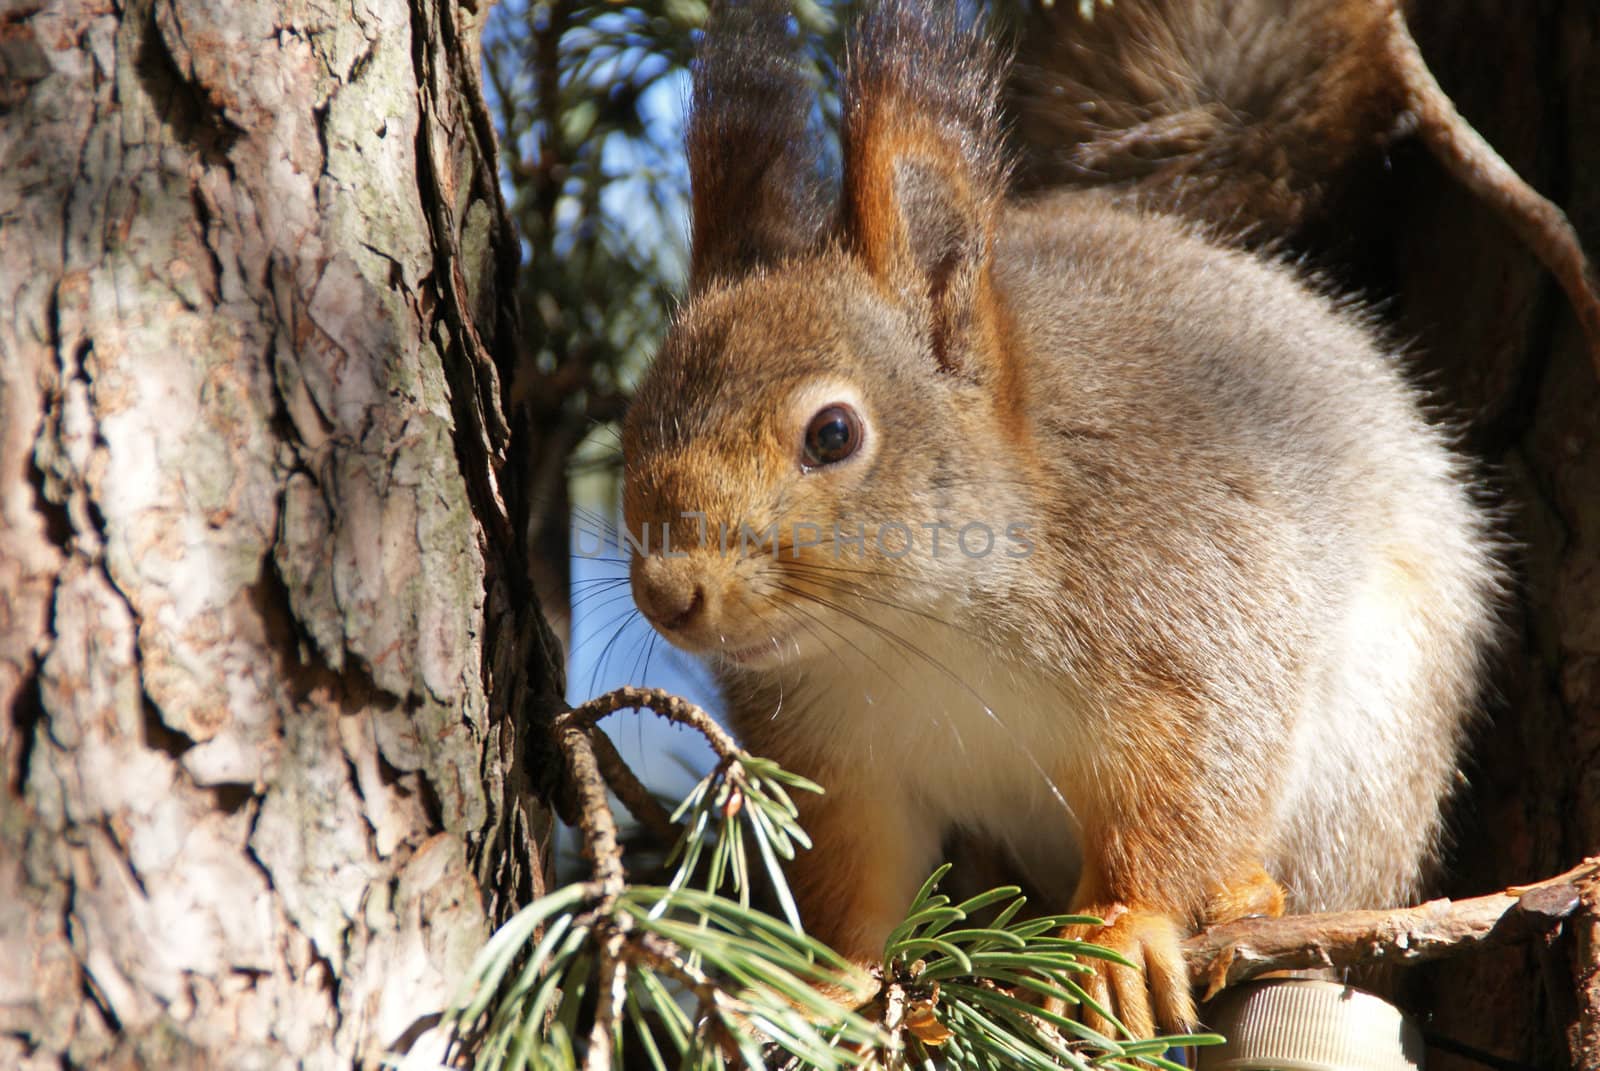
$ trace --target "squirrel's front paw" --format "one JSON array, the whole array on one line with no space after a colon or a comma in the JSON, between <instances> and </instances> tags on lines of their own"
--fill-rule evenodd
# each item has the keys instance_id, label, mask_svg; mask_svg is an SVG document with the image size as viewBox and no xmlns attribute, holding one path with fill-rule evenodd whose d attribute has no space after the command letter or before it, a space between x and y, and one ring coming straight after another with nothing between
<instances>
[{"instance_id":1,"label":"squirrel's front paw","mask_svg":"<svg viewBox=\"0 0 1600 1071\"><path fill-rule=\"evenodd\" d=\"M875 999L883 989L882 966L876 958L855 960L847 970L841 971L833 980L813 982L812 988L825 998L847 1009L857 1010Z\"/></svg>"},{"instance_id":2,"label":"squirrel's front paw","mask_svg":"<svg viewBox=\"0 0 1600 1071\"><path fill-rule=\"evenodd\" d=\"M1193 998L1181 949L1182 930L1170 916L1152 910L1135 908L1120 903L1085 907L1080 913L1104 919L1106 926L1069 926L1060 936L1093 943L1113 950L1140 968L1135 970L1103 959L1085 959L1096 973L1079 976L1078 982L1095 1001L1118 1017L1134 1038L1156 1037L1157 1031L1177 1033L1192 1029L1197 1021ZM1112 1026L1086 1004L1080 1010L1080 1020L1086 1025L1109 1036L1113 1034Z\"/></svg>"}]
</instances>

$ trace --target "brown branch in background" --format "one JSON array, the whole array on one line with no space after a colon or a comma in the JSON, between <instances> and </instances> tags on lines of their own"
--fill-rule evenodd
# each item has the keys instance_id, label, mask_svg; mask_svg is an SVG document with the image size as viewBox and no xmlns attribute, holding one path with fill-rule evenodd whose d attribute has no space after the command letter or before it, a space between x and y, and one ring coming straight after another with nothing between
<instances>
[{"instance_id":1,"label":"brown branch in background","mask_svg":"<svg viewBox=\"0 0 1600 1071\"><path fill-rule=\"evenodd\" d=\"M1595 275L1566 213L1527 184L1491 145L1461 116L1428 67L1399 10L1390 13L1387 37L1388 58L1417 124L1418 135L1444 169L1474 195L1492 207L1549 270L1563 288L1582 327L1596 371L1600 374L1600 300Z\"/></svg>"},{"instance_id":2,"label":"brown branch in background","mask_svg":"<svg viewBox=\"0 0 1600 1071\"><path fill-rule=\"evenodd\" d=\"M1552 930L1579 909L1581 897L1600 888L1600 859L1590 859L1570 871L1534 885L1515 887L1496 894L1456 901L1436 900L1415 907L1243 920L1214 926L1183 943L1191 980L1209 999L1222 989L1272 971L1318 968L1343 968L1385 964L1411 964L1452 956L1465 951L1510 943Z\"/></svg>"},{"instance_id":3,"label":"brown branch in background","mask_svg":"<svg viewBox=\"0 0 1600 1071\"><path fill-rule=\"evenodd\" d=\"M544 228L541 237L549 243L554 232L556 208L565 174L561 121L560 46L571 17L573 5L571 0L556 0L547 5L543 22L534 33L534 69L537 73L536 89L538 114L541 125L534 188L534 197Z\"/></svg>"},{"instance_id":4,"label":"brown branch in background","mask_svg":"<svg viewBox=\"0 0 1600 1071\"><path fill-rule=\"evenodd\" d=\"M672 820L670 813L657 797L644 786L622 758L609 738L603 733L591 730L589 737L601 772L607 784L628 810L663 847L668 848L675 844L682 832L682 828Z\"/></svg>"}]
</instances>

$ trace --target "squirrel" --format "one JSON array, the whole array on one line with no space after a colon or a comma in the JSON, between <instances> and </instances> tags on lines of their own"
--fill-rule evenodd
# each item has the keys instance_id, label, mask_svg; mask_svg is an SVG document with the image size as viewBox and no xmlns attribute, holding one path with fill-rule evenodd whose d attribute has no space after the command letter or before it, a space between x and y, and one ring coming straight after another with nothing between
<instances>
[{"instance_id":1,"label":"squirrel","mask_svg":"<svg viewBox=\"0 0 1600 1071\"><path fill-rule=\"evenodd\" d=\"M797 803L813 845L788 873L807 930L867 966L954 835L1000 850L1048 903L1105 921L1073 932L1107 945L1144 970L1098 962L1088 993L1142 1037L1197 1021L1179 941L1196 927L1247 914L1390 906L1414 899L1436 851L1505 584L1494 526L1474 477L1370 316L1253 243L1263 218L1278 235L1304 221L1348 148L1298 139L1238 188L1221 183L1219 158L1264 148L1227 98L1162 109L1174 90L1116 63L1137 61L1196 87L1171 58L1137 60L1138 48L1209 49L1194 27L1230 5L1172 0L1119 0L1073 45L1057 9L1009 70L999 48L954 5L878 0L858 20L843 69L839 176L829 179L787 4L714 4L696 65L688 137L693 212L689 296L635 394L623 425L623 519L635 546L630 579L639 610L670 643L708 659L745 746L821 783L826 794ZM1341 67L1372 130L1393 132L1410 97ZM1367 8L1389 21L1392 3L1322 3L1325 19ZM1249 27L1218 23L1246 51ZM1006 144L1006 107L1025 147Z\"/></svg>"}]
</instances>

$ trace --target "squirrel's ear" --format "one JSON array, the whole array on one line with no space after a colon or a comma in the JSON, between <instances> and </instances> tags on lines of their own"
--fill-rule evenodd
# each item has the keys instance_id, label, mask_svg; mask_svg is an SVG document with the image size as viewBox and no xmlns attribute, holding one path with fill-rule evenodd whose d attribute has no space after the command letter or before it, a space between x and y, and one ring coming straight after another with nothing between
<instances>
[{"instance_id":1,"label":"squirrel's ear","mask_svg":"<svg viewBox=\"0 0 1600 1071\"><path fill-rule=\"evenodd\" d=\"M843 199L842 218L844 239L881 283L926 315L932 352L942 368L962 371L961 342L984 303L996 221L1005 194L1006 168L1000 139L998 98L1001 64L981 27L961 18L958 3L921 4L908 0L879 0L862 19L850 49L842 106Z\"/></svg>"},{"instance_id":2,"label":"squirrel's ear","mask_svg":"<svg viewBox=\"0 0 1600 1071\"><path fill-rule=\"evenodd\" d=\"M737 275L815 246L825 230L828 209L811 121L814 98L803 67L800 34L787 4L776 0L722 0L713 4L693 70L693 91L687 138L692 197L691 294L716 279Z\"/></svg>"}]
</instances>

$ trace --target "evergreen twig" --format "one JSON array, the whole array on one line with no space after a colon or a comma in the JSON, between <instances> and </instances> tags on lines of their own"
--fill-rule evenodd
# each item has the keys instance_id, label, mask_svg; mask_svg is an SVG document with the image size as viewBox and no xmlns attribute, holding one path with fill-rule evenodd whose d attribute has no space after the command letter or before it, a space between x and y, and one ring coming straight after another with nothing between
<instances>
[{"instance_id":1,"label":"evergreen twig","mask_svg":"<svg viewBox=\"0 0 1600 1071\"><path fill-rule=\"evenodd\" d=\"M1087 1030L1039 1002L1089 1000L1070 976L1088 969L1080 957L1114 957L1113 952L1053 936L1077 917L1021 918L1022 898L1015 888L993 890L955 906L936 889L948 866L930 878L886 948L887 996L857 1012L833 999L839 993L858 1005L878 991L880 985L803 932L781 865L808 844L790 793L821 788L741 749L702 709L667 693L626 687L565 712L552 725L580 811L578 825L594 878L556 891L523 909L490 940L469 973L469 985L448 1011L444 1024L476 1066L492 1071L549 1068L607 1071L632 1047L655 1068L767 1067L772 1049L790 1066L842 1071L867 1066L897 1068L920 1064L974 1069L1166 1066L1160 1055L1167 1043L1119 1042ZM674 874L666 887L628 885L607 786L632 779L619 759L603 758L597 723L611 712L644 708L705 734L720 760L665 824L680 833L669 862ZM751 858L745 842L752 841L786 917L777 919L750 906ZM988 924L954 927L991 908L998 912Z\"/></svg>"}]
</instances>

